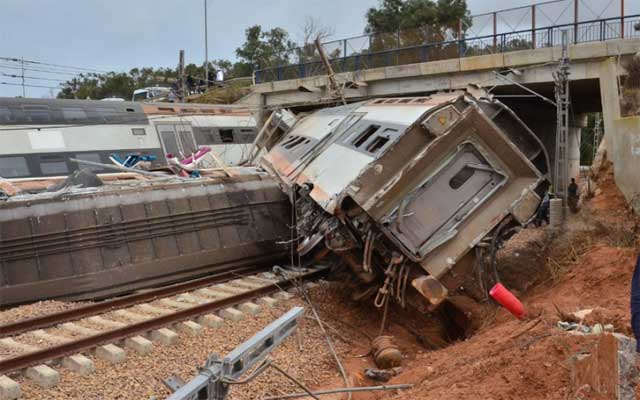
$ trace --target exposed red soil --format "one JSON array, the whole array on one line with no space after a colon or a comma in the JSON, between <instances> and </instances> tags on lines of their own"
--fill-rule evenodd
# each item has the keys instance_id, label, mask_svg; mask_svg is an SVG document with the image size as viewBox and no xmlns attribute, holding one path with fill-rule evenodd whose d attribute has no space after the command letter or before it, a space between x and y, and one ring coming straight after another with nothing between
<instances>
[{"instance_id":1,"label":"exposed red soil","mask_svg":"<svg viewBox=\"0 0 640 400\"><path fill-rule=\"evenodd\" d=\"M400 317L392 318L391 331L397 338L401 349L407 356L403 363L403 371L388 383L413 383L414 388L399 392L380 392L355 395L356 400L390 399L399 400L486 399L575 399L576 391L571 382L572 361L578 354L591 350L597 338L593 335L573 335L557 328L558 308L564 312L573 312L583 309L595 309L584 323L613 323L616 332L630 334L629 317L629 286L639 248L636 230L637 222L614 183L611 171L604 171L598 182L599 190L595 197L585 202L578 216L571 216L563 232L554 235L543 229L527 229L516 236L506 250L500 267L528 309L529 317L523 321L518 321L503 309L488 305L488 315L479 331L467 340L433 351L417 343L414 329L407 329ZM342 355L357 385L379 385L362 375L363 368L374 366L371 357L352 358L356 354L368 351L366 338L361 338L348 355ZM356 314L343 315L348 306L334 312L333 318L353 321L354 315L365 315L357 329L375 333L379 322L373 310L350 310ZM582 398L596 399L593 394L581 393ZM342 332L355 332L351 327Z\"/></svg>"}]
</instances>

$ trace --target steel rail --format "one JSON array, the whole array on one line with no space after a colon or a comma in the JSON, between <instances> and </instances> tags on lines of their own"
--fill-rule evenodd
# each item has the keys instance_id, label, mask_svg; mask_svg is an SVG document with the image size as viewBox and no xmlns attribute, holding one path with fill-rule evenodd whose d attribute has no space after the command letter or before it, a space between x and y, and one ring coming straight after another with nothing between
<instances>
[{"instance_id":1,"label":"steel rail","mask_svg":"<svg viewBox=\"0 0 640 400\"><path fill-rule=\"evenodd\" d=\"M0 338L19 334L32 330L46 328L61 323L80 319L108 312L116 309L123 308L196 289L236 278L242 274L250 274L265 271L264 267L254 265L262 261L272 260L273 254L243 260L243 264L251 263L251 265L235 265L205 277L158 288L147 291L116 298L72 309L14 322L0 326Z\"/></svg>"},{"instance_id":2,"label":"steel rail","mask_svg":"<svg viewBox=\"0 0 640 400\"><path fill-rule=\"evenodd\" d=\"M320 278L328 272L328 268L323 268L305 274L277 282L269 285L220 300L202 304L173 313L126 326L44 349L24 354L0 361L0 376L12 372L22 370L31 366L40 364L91 349L104 344L111 343L188 319L238 304L257 297L264 296L273 292L290 287L299 279L305 280Z\"/></svg>"}]
</instances>

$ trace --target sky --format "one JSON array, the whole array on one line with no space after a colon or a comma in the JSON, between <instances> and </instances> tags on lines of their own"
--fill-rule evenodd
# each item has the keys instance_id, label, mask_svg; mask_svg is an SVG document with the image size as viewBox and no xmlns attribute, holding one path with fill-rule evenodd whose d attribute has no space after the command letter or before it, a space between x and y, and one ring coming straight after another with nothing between
<instances>
[{"instance_id":1,"label":"sky","mask_svg":"<svg viewBox=\"0 0 640 400\"><path fill-rule=\"evenodd\" d=\"M102 70L127 71L135 67L176 67L179 49L185 49L186 63L202 63L204 59L204 0L0 0L0 56ZM209 59L235 59L235 51L244 41L246 28L258 23L267 29L278 26L287 30L294 39L300 39L306 16L314 17L320 24L332 28L334 39L361 35L364 29L366 9L378 5L378 0L208 0ZM510 7L530 5L533 0L467 0L472 15ZM20 83L19 79L12 78L1 74L20 74L20 70L1 68L12 64L0 61L0 82ZM12 97L23 94L20 86L0 85L0 96ZM26 97L50 97L53 91L45 88L26 88ZM28 71L31 76L52 79L67 79L68 75ZM520 11L506 19L526 25L530 19ZM58 82L32 79L29 84L55 87ZM477 28L491 29L482 18L478 18ZM601 0L588 0L596 5L591 7L597 12ZM547 9L547 13L554 18L560 10ZM40 67L49 71L55 68ZM505 23L498 21L501 29Z\"/></svg>"}]
</instances>

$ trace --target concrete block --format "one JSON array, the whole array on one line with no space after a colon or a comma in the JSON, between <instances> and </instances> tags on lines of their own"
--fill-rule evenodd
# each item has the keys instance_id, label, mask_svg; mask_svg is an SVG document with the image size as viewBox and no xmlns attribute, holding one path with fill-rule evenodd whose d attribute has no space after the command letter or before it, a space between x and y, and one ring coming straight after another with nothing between
<instances>
[{"instance_id":1,"label":"concrete block","mask_svg":"<svg viewBox=\"0 0 640 400\"><path fill-rule=\"evenodd\" d=\"M93 324L105 327L111 329L117 329L126 326L126 324L122 322L112 320L103 318L99 316L95 316L87 318L87 321Z\"/></svg>"},{"instance_id":2,"label":"concrete block","mask_svg":"<svg viewBox=\"0 0 640 400\"><path fill-rule=\"evenodd\" d=\"M460 72L460 63L459 59L451 59L447 60L443 60L427 62L420 64L421 73L424 75L430 75L447 73L456 72Z\"/></svg>"},{"instance_id":3,"label":"concrete block","mask_svg":"<svg viewBox=\"0 0 640 400\"><path fill-rule=\"evenodd\" d=\"M212 297L216 299L220 299L229 296L229 294L220 292L206 288L202 288L195 291L194 293L199 296L210 297Z\"/></svg>"},{"instance_id":4,"label":"concrete block","mask_svg":"<svg viewBox=\"0 0 640 400\"><path fill-rule=\"evenodd\" d=\"M70 332L84 336L91 336L96 335L100 333L100 331L82 326L75 323L64 323L58 326L60 328Z\"/></svg>"},{"instance_id":5,"label":"concrete block","mask_svg":"<svg viewBox=\"0 0 640 400\"><path fill-rule=\"evenodd\" d=\"M299 86L299 81L295 79L291 79L293 80L277 81L273 82L273 91L287 91L296 90Z\"/></svg>"},{"instance_id":6,"label":"concrete block","mask_svg":"<svg viewBox=\"0 0 640 400\"><path fill-rule=\"evenodd\" d=\"M265 273L264 276L254 276L248 277L244 280L255 282L260 284L264 286L277 282L277 279L275 275L270 273Z\"/></svg>"},{"instance_id":7,"label":"concrete block","mask_svg":"<svg viewBox=\"0 0 640 400\"><path fill-rule=\"evenodd\" d=\"M171 314L173 310L166 308L156 307L150 304L146 303L142 304L140 304L135 307L137 311L139 311L143 313L155 315L164 315Z\"/></svg>"},{"instance_id":8,"label":"concrete block","mask_svg":"<svg viewBox=\"0 0 640 400\"><path fill-rule=\"evenodd\" d=\"M229 307L220 311L220 315L222 318L234 321L244 320L245 316L241 311L232 307Z\"/></svg>"},{"instance_id":9,"label":"concrete block","mask_svg":"<svg viewBox=\"0 0 640 400\"><path fill-rule=\"evenodd\" d=\"M477 56L462 58L460 60L460 71L472 71L484 69L493 69L500 68L504 66L504 58L502 53L494 54Z\"/></svg>"},{"instance_id":10,"label":"concrete block","mask_svg":"<svg viewBox=\"0 0 640 400\"><path fill-rule=\"evenodd\" d=\"M182 302L171 299L166 298L164 299L157 300L160 305L178 309L186 309L191 308L194 306L191 304Z\"/></svg>"},{"instance_id":11,"label":"concrete block","mask_svg":"<svg viewBox=\"0 0 640 400\"><path fill-rule=\"evenodd\" d=\"M150 353L153 349L153 343L145 338L140 336L137 336L125 339L124 344L125 348L131 349L142 355L146 355Z\"/></svg>"},{"instance_id":12,"label":"concrete block","mask_svg":"<svg viewBox=\"0 0 640 400\"><path fill-rule=\"evenodd\" d=\"M278 300L268 296L264 296L266 297L259 298L257 301L258 304L261 305L272 308L274 308L279 304Z\"/></svg>"},{"instance_id":13,"label":"concrete block","mask_svg":"<svg viewBox=\"0 0 640 400\"><path fill-rule=\"evenodd\" d=\"M225 292L230 293L234 295L246 292L248 290L229 285L227 284L219 284L212 287L210 288L213 290Z\"/></svg>"},{"instance_id":14,"label":"concrete block","mask_svg":"<svg viewBox=\"0 0 640 400\"><path fill-rule=\"evenodd\" d=\"M157 342L164 345L172 345L177 343L179 337L175 332L169 329L165 328L160 328L162 329L155 330L151 332L151 337L152 341Z\"/></svg>"},{"instance_id":15,"label":"concrete block","mask_svg":"<svg viewBox=\"0 0 640 400\"><path fill-rule=\"evenodd\" d=\"M62 365L63 367L80 375L85 376L92 374L95 370L95 366L92 360L80 354L65 357L62 361Z\"/></svg>"},{"instance_id":16,"label":"concrete block","mask_svg":"<svg viewBox=\"0 0 640 400\"><path fill-rule=\"evenodd\" d=\"M202 332L202 326L197 323L193 321L184 321L176 324L175 327L179 332L186 333L192 335L200 335Z\"/></svg>"},{"instance_id":17,"label":"concrete block","mask_svg":"<svg viewBox=\"0 0 640 400\"><path fill-rule=\"evenodd\" d=\"M112 344L109 344L95 348L95 353L96 357L109 362L113 364L117 364L121 363L125 361L126 355L125 351L121 348Z\"/></svg>"},{"instance_id":18,"label":"concrete block","mask_svg":"<svg viewBox=\"0 0 640 400\"><path fill-rule=\"evenodd\" d=\"M2 338L0 341L0 346L8 349L25 353L33 352L38 350L38 347L18 342L11 338Z\"/></svg>"},{"instance_id":19,"label":"concrete block","mask_svg":"<svg viewBox=\"0 0 640 400\"><path fill-rule=\"evenodd\" d=\"M60 378L58 372L49 367L45 365L40 365L28 368L25 375L37 385L41 387L46 389L51 388L55 386L59 383Z\"/></svg>"},{"instance_id":20,"label":"concrete block","mask_svg":"<svg viewBox=\"0 0 640 400\"><path fill-rule=\"evenodd\" d=\"M30 332L31 335L38 339L51 343L58 344L62 344L70 341L73 339L63 336L57 335L53 335L41 329Z\"/></svg>"},{"instance_id":21,"label":"concrete block","mask_svg":"<svg viewBox=\"0 0 640 400\"><path fill-rule=\"evenodd\" d=\"M586 43L569 46L569 58L573 60L584 59L599 58L607 56L607 46L606 42L593 42L589 43Z\"/></svg>"},{"instance_id":22,"label":"concrete block","mask_svg":"<svg viewBox=\"0 0 640 400\"><path fill-rule=\"evenodd\" d=\"M223 319L215 315L211 314L206 314L208 315L201 316L197 318L197 323L204 326L212 328L217 328L222 327L223 323Z\"/></svg>"},{"instance_id":23,"label":"concrete block","mask_svg":"<svg viewBox=\"0 0 640 400\"><path fill-rule=\"evenodd\" d=\"M267 93L273 91L273 87L272 82L267 82L269 83L263 83L257 84L252 87L252 91L256 93Z\"/></svg>"},{"instance_id":24,"label":"concrete block","mask_svg":"<svg viewBox=\"0 0 640 400\"><path fill-rule=\"evenodd\" d=\"M579 391L588 386L594 395L608 399L625 400L635 399L635 388L637 384L638 376L635 364L635 340L620 334L608 334L602 334L598 342L589 355L580 355L574 362L572 373L572 383L576 392L574 397L581 397Z\"/></svg>"},{"instance_id":25,"label":"concrete block","mask_svg":"<svg viewBox=\"0 0 640 400\"><path fill-rule=\"evenodd\" d=\"M607 56L616 56L620 54L635 54L640 47L640 38L626 38L624 39L609 40L603 43L607 43Z\"/></svg>"},{"instance_id":26,"label":"concrete block","mask_svg":"<svg viewBox=\"0 0 640 400\"><path fill-rule=\"evenodd\" d=\"M368 69L361 71L363 78L364 81L369 81L382 80L386 79L386 72L385 68L371 68L373 69Z\"/></svg>"},{"instance_id":27,"label":"concrete block","mask_svg":"<svg viewBox=\"0 0 640 400\"><path fill-rule=\"evenodd\" d=\"M249 290L251 290L259 288L265 286L264 284L260 284L252 281L243 279L238 279L240 280L236 280L229 282L229 284L242 288Z\"/></svg>"},{"instance_id":28,"label":"concrete block","mask_svg":"<svg viewBox=\"0 0 640 400\"><path fill-rule=\"evenodd\" d=\"M250 302L246 302L241 304L237 308L244 313L251 315L256 315L261 312L261 307L258 305L254 303Z\"/></svg>"},{"instance_id":29,"label":"concrete block","mask_svg":"<svg viewBox=\"0 0 640 400\"><path fill-rule=\"evenodd\" d=\"M276 274L272 272L264 272L257 275L257 279L264 279L272 281L277 281L278 278Z\"/></svg>"},{"instance_id":30,"label":"concrete block","mask_svg":"<svg viewBox=\"0 0 640 400\"><path fill-rule=\"evenodd\" d=\"M6 376L2 375L4 376L0 376L0 400L15 400L21 397L21 389L19 384Z\"/></svg>"},{"instance_id":31,"label":"concrete block","mask_svg":"<svg viewBox=\"0 0 640 400\"><path fill-rule=\"evenodd\" d=\"M127 310L116 310L115 312L114 310L114 315L124 319L136 322L139 322L147 320L153 318L150 316L137 313Z\"/></svg>"},{"instance_id":32,"label":"concrete block","mask_svg":"<svg viewBox=\"0 0 640 400\"><path fill-rule=\"evenodd\" d=\"M280 300L289 300L293 298L294 296L293 294L283 291L279 292L278 292L273 295L274 298Z\"/></svg>"},{"instance_id":33,"label":"concrete block","mask_svg":"<svg viewBox=\"0 0 640 400\"><path fill-rule=\"evenodd\" d=\"M420 64L406 64L408 65L392 66L386 68L386 78L389 79L400 78L413 77L421 74Z\"/></svg>"},{"instance_id":34,"label":"concrete block","mask_svg":"<svg viewBox=\"0 0 640 400\"><path fill-rule=\"evenodd\" d=\"M195 296L191 294L187 293L177 296L176 299L179 303L180 302L195 304L202 304L210 302L211 300L204 298Z\"/></svg>"},{"instance_id":35,"label":"concrete block","mask_svg":"<svg viewBox=\"0 0 640 400\"><path fill-rule=\"evenodd\" d=\"M542 63L553 61L553 49L549 47L545 48L540 48L532 50L523 50L504 53L504 62L505 66L517 66Z\"/></svg>"}]
</instances>

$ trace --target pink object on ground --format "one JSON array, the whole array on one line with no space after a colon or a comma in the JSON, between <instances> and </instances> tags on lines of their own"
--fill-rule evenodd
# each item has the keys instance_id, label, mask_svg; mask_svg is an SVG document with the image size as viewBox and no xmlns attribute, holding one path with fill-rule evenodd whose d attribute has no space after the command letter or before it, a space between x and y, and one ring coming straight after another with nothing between
<instances>
[{"instance_id":1,"label":"pink object on ground","mask_svg":"<svg viewBox=\"0 0 640 400\"><path fill-rule=\"evenodd\" d=\"M525 313L524 307L517 297L516 297L507 289L500 283L497 283L489 292L490 296L493 298L510 312L518 319L522 319Z\"/></svg>"},{"instance_id":2,"label":"pink object on ground","mask_svg":"<svg viewBox=\"0 0 640 400\"><path fill-rule=\"evenodd\" d=\"M190 156L183 160L181 160L182 165L183 164L190 164L196 160L200 159L203 156L208 153L211 149L209 146L201 146L194 156Z\"/></svg>"}]
</instances>

